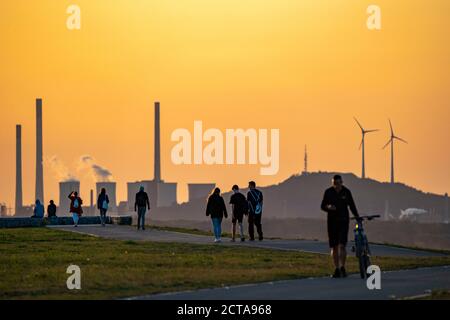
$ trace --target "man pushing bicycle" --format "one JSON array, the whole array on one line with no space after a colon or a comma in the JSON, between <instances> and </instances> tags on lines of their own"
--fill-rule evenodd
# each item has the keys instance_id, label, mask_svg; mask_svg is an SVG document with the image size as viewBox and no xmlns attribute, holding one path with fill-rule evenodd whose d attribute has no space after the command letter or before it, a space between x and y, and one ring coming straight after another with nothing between
<instances>
[{"instance_id":1,"label":"man pushing bicycle","mask_svg":"<svg viewBox=\"0 0 450 320\"><path fill-rule=\"evenodd\" d=\"M339 175L335 175L332 180L332 186L325 191L321 205L321 209L327 213L327 226L329 242L329 245L331 249L331 254L335 267L333 278L344 278L347 276L345 268L346 256L346 246L348 239L349 224L350 220L348 207L350 209L353 215L357 218L359 215L353 199L351 191L343 185L343 178Z\"/></svg>"}]
</instances>

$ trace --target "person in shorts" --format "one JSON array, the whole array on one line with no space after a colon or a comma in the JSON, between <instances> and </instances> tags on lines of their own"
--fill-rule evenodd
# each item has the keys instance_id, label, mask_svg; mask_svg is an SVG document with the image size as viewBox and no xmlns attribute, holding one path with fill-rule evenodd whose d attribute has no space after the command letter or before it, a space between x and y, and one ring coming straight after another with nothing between
<instances>
[{"instance_id":1,"label":"person in shorts","mask_svg":"<svg viewBox=\"0 0 450 320\"><path fill-rule=\"evenodd\" d=\"M332 186L325 191L321 205L321 209L327 213L327 228L329 241L329 245L331 249L331 254L335 266L335 270L332 277L336 278L345 277L347 276L345 268L346 256L346 245L348 240L349 222L349 207L354 217L359 217L358 212L353 199L351 191L343 185L343 178L339 175L335 175L332 180Z\"/></svg>"}]
</instances>

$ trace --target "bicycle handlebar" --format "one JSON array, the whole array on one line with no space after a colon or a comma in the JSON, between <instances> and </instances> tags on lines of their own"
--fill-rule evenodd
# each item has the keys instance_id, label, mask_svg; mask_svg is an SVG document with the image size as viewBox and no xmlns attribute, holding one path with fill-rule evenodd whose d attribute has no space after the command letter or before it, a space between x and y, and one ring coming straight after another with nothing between
<instances>
[{"instance_id":1,"label":"bicycle handlebar","mask_svg":"<svg viewBox=\"0 0 450 320\"><path fill-rule=\"evenodd\" d=\"M378 215L367 215L365 216L359 216L358 218L354 217L350 218L353 220L370 220L368 221L375 219L375 218L379 218L382 216Z\"/></svg>"}]
</instances>

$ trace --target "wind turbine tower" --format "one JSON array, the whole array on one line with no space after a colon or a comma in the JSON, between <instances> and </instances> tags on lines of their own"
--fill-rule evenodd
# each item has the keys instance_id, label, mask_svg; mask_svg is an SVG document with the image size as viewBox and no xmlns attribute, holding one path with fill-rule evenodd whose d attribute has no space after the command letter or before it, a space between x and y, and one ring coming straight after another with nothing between
<instances>
[{"instance_id":1,"label":"wind turbine tower","mask_svg":"<svg viewBox=\"0 0 450 320\"><path fill-rule=\"evenodd\" d=\"M378 129L366 130L363 128L359 121L355 118L354 119L360 128L361 129L362 137L361 143L359 149L362 150L362 171L361 175L362 179L365 179L366 178L365 169L365 135L368 133L379 131Z\"/></svg>"},{"instance_id":2,"label":"wind turbine tower","mask_svg":"<svg viewBox=\"0 0 450 320\"><path fill-rule=\"evenodd\" d=\"M394 132L391 122L389 118L390 131L391 133L389 141L384 145L383 149L385 149L390 143L391 151L391 182L392 184L395 183L394 172L394 141L397 140L402 141L400 142L408 143L405 140L395 135Z\"/></svg>"}]
</instances>

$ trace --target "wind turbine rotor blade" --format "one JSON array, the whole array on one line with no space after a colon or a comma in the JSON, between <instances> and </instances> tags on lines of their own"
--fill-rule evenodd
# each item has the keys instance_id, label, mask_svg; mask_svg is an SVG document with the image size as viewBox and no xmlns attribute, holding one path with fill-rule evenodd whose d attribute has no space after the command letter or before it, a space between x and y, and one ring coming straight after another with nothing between
<instances>
[{"instance_id":1,"label":"wind turbine rotor blade","mask_svg":"<svg viewBox=\"0 0 450 320\"><path fill-rule=\"evenodd\" d=\"M394 136L394 133L392 124L390 119L389 118L389 122L391 133L391 137Z\"/></svg>"},{"instance_id":2,"label":"wind turbine rotor blade","mask_svg":"<svg viewBox=\"0 0 450 320\"><path fill-rule=\"evenodd\" d=\"M383 147L382 149L385 149L392 141L392 139L390 139Z\"/></svg>"},{"instance_id":3,"label":"wind turbine rotor blade","mask_svg":"<svg viewBox=\"0 0 450 320\"><path fill-rule=\"evenodd\" d=\"M354 119L364 134L364 130L362 126L356 118L355 116Z\"/></svg>"},{"instance_id":4,"label":"wind turbine rotor blade","mask_svg":"<svg viewBox=\"0 0 450 320\"><path fill-rule=\"evenodd\" d=\"M376 132L380 130L378 129L373 129L371 130L366 130L365 133L367 133Z\"/></svg>"},{"instance_id":5,"label":"wind turbine rotor blade","mask_svg":"<svg viewBox=\"0 0 450 320\"><path fill-rule=\"evenodd\" d=\"M409 143L405 140L399 137L395 136L393 138L403 142L407 144Z\"/></svg>"},{"instance_id":6,"label":"wind turbine rotor blade","mask_svg":"<svg viewBox=\"0 0 450 320\"><path fill-rule=\"evenodd\" d=\"M359 145L359 150L362 148L363 142L365 140L361 140L360 147Z\"/></svg>"}]
</instances>

